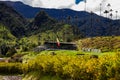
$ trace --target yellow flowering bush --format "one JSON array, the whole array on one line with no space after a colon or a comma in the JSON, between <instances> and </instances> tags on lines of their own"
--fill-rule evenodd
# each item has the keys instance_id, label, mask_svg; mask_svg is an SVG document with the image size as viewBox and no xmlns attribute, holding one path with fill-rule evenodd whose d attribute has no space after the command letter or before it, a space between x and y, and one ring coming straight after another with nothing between
<instances>
[{"instance_id":1,"label":"yellow flowering bush","mask_svg":"<svg viewBox=\"0 0 120 80\"><path fill-rule=\"evenodd\" d=\"M99 56L99 58L91 58L90 55L75 56L61 55L39 55L34 58L30 60L26 63L0 63L0 73L8 73L16 74L14 73L21 74L25 74L25 75L35 71L43 75L57 76L61 78L61 79L68 80L119 80L120 78L120 54L118 53L114 55L109 55Z\"/></svg>"}]
</instances>

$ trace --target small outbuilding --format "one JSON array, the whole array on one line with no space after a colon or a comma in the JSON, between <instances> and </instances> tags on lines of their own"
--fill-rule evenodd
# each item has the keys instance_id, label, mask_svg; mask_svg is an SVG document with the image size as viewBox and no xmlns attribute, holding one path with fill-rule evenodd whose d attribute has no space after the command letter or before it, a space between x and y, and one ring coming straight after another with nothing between
<instances>
[{"instance_id":1,"label":"small outbuilding","mask_svg":"<svg viewBox=\"0 0 120 80\"><path fill-rule=\"evenodd\" d=\"M77 47L75 43L67 42L63 42L59 43L59 47L57 42L45 42L43 46L39 46L34 49L34 51L39 52L39 51L48 50L77 50Z\"/></svg>"}]
</instances>

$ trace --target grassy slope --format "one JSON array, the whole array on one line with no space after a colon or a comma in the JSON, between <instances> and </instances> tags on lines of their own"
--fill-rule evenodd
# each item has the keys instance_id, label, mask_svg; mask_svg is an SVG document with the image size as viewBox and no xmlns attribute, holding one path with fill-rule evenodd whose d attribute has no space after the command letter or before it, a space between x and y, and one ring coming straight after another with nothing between
<instances>
[{"instance_id":1,"label":"grassy slope","mask_svg":"<svg viewBox=\"0 0 120 80\"><path fill-rule=\"evenodd\" d=\"M12 44L13 43L14 45L16 38L16 37L12 35L10 31L4 26L1 24L0 25L0 39L1 43L4 41L8 42L6 43L11 43Z\"/></svg>"},{"instance_id":2,"label":"grassy slope","mask_svg":"<svg viewBox=\"0 0 120 80\"><path fill-rule=\"evenodd\" d=\"M82 39L78 41L77 42L79 49L82 48L88 48L97 49L101 49L103 52L116 51L120 49L120 44L119 46L120 42L120 36L110 36L106 37L96 37L90 38Z\"/></svg>"}]
</instances>

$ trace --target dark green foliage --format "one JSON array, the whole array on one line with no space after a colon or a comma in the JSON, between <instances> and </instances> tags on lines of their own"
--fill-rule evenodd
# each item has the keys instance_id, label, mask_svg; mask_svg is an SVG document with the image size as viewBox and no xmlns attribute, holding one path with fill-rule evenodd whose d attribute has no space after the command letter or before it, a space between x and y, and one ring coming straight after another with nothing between
<instances>
[{"instance_id":1,"label":"dark green foliage","mask_svg":"<svg viewBox=\"0 0 120 80\"><path fill-rule=\"evenodd\" d=\"M1 32L0 37L0 53L4 55L9 55L7 54L11 55L15 53L16 53L16 51L14 47L15 43L14 43L16 39L16 37L12 35L8 29L4 26L1 24L0 25L0 34Z\"/></svg>"},{"instance_id":2,"label":"dark green foliage","mask_svg":"<svg viewBox=\"0 0 120 80\"><path fill-rule=\"evenodd\" d=\"M75 39L81 38L82 36L82 35L78 27L75 27L64 23L58 22L50 17L43 11L42 11L38 13L34 19L27 27L27 35L31 36L32 35L37 35L38 37L38 41L39 39L38 43L40 44L44 42L45 41L56 41L56 38L58 38L61 40L59 41L64 41L69 42L74 40Z\"/></svg>"},{"instance_id":3,"label":"dark green foliage","mask_svg":"<svg viewBox=\"0 0 120 80\"><path fill-rule=\"evenodd\" d=\"M15 48L13 47L15 46L10 46L4 43L5 44L0 45L0 48L1 54L8 57L13 55L17 52Z\"/></svg>"},{"instance_id":4,"label":"dark green foliage","mask_svg":"<svg viewBox=\"0 0 120 80\"><path fill-rule=\"evenodd\" d=\"M27 35L37 34L45 31L53 29L53 27L56 22L55 20L51 18L43 11L42 11L40 12L39 12L31 23L27 25Z\"/></svg>"},{"instance_id":5,"label":"dark green foliage","mask_svg":"<svg viewBox=\"0 0 120 80\"><path fill-rule=\"evenodd\" d=\"M9 48L6 44L2 44L0 47L1 50L1 54L6 55L7 51L8 53Z\"/></svg>"},{"instance_id":6,"label":"dark green foliage","mask_svg":"<svg viewBox=\"0 0 120 80\"><path fill-rule=\"evenodd\" d=\"M21 39L17 41L16 46L16 47L21 48L19 49L23 52L24 51L32 50L37 44L33 42L30 40L28 39L30 38L25 37L23 38L21 38ZM34 40L34 39L33 38L33 40Z\"/></svg>"},{"instance_id":7,"label":"dark green foliage","mask_svg":"<svg viewBox=\"0 0 120 80\"><path fill-rule=\"evenodd\" d=\"M6 54L7 57L13 56L16 52L17 53L16 49L14 47L10 47Z\"/></svg>"},{"instance_id":8,"label":"dark green foliage","mask_svg":"<svg viewBox=\"0 0 120 80\"><path fill-rule=\"evenodd\" d=\"M51 41L56 42L57 37L58 38L60 42L70 42L76 39L78 39L82 37L80 34L78 36L75 31L75 34L74 32L75 28L73 29L74 28L70 25L65 24L61 25L57 24L59 25L56 26L51 30L46 31L41 33L41 34L38 35L40 43L41 42L42 43L46 41Z\"/></svg>"},{"instance_id":9,"label":"dark green foliage","mask_svg":"<svg viewBox=\"0 0 120 80\"><path fill-rule=\"evenodd\" d=\"M43 24L44 23L50 23L52 24L56 21L54 20L48 16L49 15L45 13L47 12L41 11L36 15L36 17L34 19L34 25L39 26Z\"/></svg>"},{"instance_id":10,"label":"dark green foliage","mask_svg":"<svg viewBox=\"0 0 120 80\"><path fill-rule=\"evenodd\" d=\"M20 37L24 35L25 33L25 25L27 21L17 12L12 8L13 7L8 6L2 2L0 2L0 23L4 24L6 27L7 25L7 27L12 33L13 34L17 37Z\"/></svg>"}]
</instances>

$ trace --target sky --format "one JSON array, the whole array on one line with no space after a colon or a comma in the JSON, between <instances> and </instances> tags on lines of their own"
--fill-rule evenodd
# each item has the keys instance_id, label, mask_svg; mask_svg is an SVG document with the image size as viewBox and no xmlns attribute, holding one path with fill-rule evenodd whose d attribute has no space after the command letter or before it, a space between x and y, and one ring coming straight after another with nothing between
<instances>
[{"instance_id":1,"label":"sky","mask_svg":"<svg viewBox=\"0 0 120 80\"><path fill-rule=\"evenodd\" d=\"M78 11L84 11L85 9L85 4L84 0L0 0L1 1L20 1L24 3L33 7L49 8L54 8L59 9L66 8ZM86 0L86 11L90 12L92 11L97 14L100 15L100 4L102 4L101 7L102 12L102 16L105 16L104 12L103 14L104 11L109 9L113 9L113 12L112 12L114 16L114 20L116 16L115 10L116 11L117 9L118 13L118 16L120 16L120 0ZM110 3L111 5L112 6L108 8L107 5L108 4Z\"/></svg>"}]
</instances>

